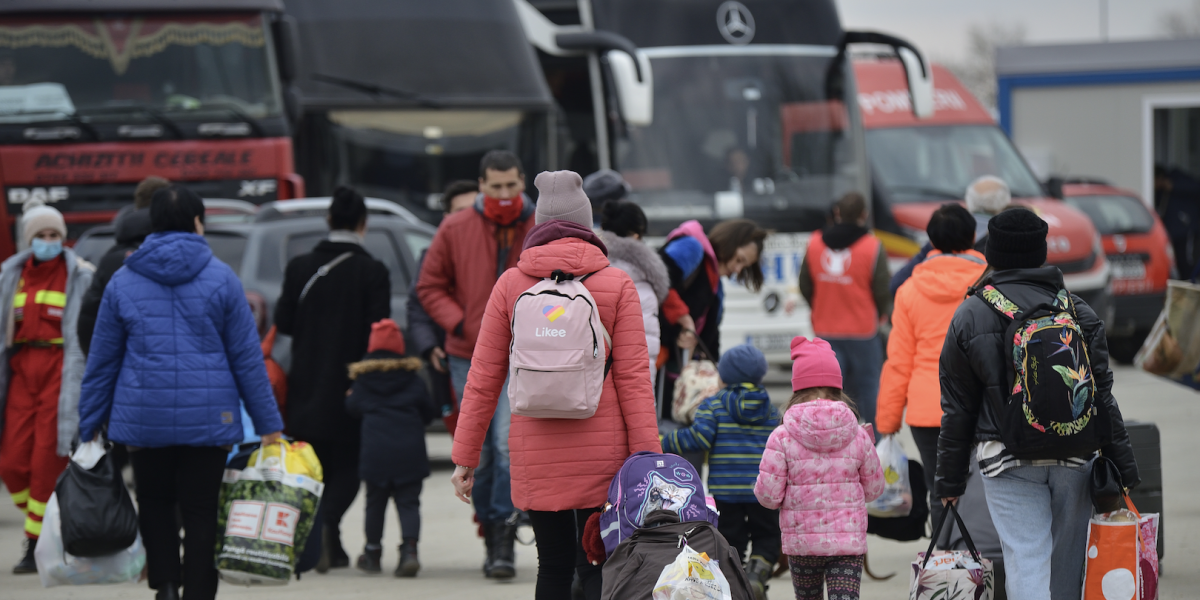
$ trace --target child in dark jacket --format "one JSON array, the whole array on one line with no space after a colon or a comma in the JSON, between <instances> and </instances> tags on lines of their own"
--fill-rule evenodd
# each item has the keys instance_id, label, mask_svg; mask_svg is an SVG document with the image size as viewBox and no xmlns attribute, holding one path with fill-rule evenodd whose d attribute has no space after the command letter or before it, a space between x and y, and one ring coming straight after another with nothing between
<instances>
[{"instance_id":1,"label":"child in dark jacket","mask_svg":"<svg viewBox=\"0 0 1200 600\"><path fill-rule=\"evenodd\" d=\"M430 469L425 442L425 428L438 414L424 382L417 374L422 365L420 358L406 357L403 337L394 321L385 319L373 324L367 353L363 360L349 365L349 375L353 383L346 401L347 412L361 420L360 478L367 484L365 519L366 547L357 561L358 568L368 573L381 573L382 536L388 499L393 498L400 519L402 534L401 559L394 573L397 577L414 577L420 568L417 552L420 526L419 499L424 479L430 475Z\"/></svg>"},{"instance_id":2,"label":"child in dark jacket","mask_svg":"<svg viewBox=\"0 0 1200 600\"><path fill-rule=\"evenodd\" d=\"M718 368L723 389L699 405L692 426L666 434L662 442L664 452L678 453L703 451L708 453L709 472L708 489L715 499L720 513L718 528L727 541L745 557L752 541L754 546L745 566L757 598L763 599L773 566L779 558L781 543L778 511L761 507L754 493L761 458L771 433L780 424L780 416L761 384L769 367L762 352L750 345L741 345L730 349L721 357Z\"/></svg>"}]
</instances>

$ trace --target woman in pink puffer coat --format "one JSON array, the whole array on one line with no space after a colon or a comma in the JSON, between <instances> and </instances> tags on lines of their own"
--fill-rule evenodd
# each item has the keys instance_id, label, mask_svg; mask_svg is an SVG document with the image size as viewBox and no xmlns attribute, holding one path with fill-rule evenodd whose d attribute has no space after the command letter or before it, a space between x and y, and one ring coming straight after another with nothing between
<instances>
[{"instance_id":1,"label":"woman in pink puffer coat","mask_svg":"<svg viewBox=\"0 0 1200 600\"><path fill-rule=\"evenodd\" d=\"M788 556L797 600L822 599L822 586L827 584L829 597L850 600L859 598L859 588L866 549L867 504L883 492L885 483L869 426L860 426L852 401L843 393L841 370L830 345L823 339L798 337L792 341L793 394L780 427L772 433L762 458L754 493L764 507L779 510L784 552Z\"/></svg>"}]
</instances>

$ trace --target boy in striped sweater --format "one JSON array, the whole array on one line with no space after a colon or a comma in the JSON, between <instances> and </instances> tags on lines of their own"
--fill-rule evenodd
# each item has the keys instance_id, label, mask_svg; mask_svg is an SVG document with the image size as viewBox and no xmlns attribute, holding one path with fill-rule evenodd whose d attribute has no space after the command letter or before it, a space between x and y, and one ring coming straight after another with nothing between
<instances>
[{"instance_id":1,"label":"boy in striped sweater","mask_svg":"<svg viewBox=\"0 0 1200 600\"><path fill-rule=\"evenodd\" d=\"M730 349L721 357L718 368L723 389L699 405L692 426L666 434L662 442L664 452L677 453L703 451L708 453L708 490L715 499L720 513L718 529L729 543L746 557L748 546L753 546L745 565L758 600L765 598L766 583L780 554L781 540L778 511L761 507L754 493L760 462L770 435L780 422L780 413L771 403L766 390L761 385L768 368L764 355L754 346L742 345Z\"/></svg>"}]
</instances>

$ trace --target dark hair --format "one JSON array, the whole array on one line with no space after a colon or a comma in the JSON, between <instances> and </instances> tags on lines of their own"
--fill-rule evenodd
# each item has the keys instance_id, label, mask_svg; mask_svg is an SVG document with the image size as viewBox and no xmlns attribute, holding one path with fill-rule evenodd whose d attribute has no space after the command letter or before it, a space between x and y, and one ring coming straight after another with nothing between
<instances>
[{"instance_id":1,"label":"dark hair","mask_svg":"<svg viewBox=\"0 0 1200 600\"><path fill-rule=\"evenodd\" d=\"M648 221L642 209L636 204L624 201L606 201L601 208L601 229L609 231L621 237L629 237L634 234L644 236L648 228Z\"/></svg>"},{"instance_id":2,"label":"dark hair","mask_svg":"<svg viewBox=\"0 0 1200 600\"><path fill-rule=\"evenodd\" d=\"M195 225L196 217L203 225L205 217L205 209L202 199L193 191L179 184L173 184L154 192L150 205L150 214L152 227L155 232L179 231L192 233L196 232Z\"/></svg>"},{"instance_id":3,"label":"dark hair","mask_svg":"<svg viewBox=\"0 0 1200 600\"><path fill-rule=\"evenodd\" d=\"M930 243L939 251L945 253L955 253L970 250L974 245L976 225L976 220L965 207L956 203L947 203L938 208L932 215L926 228Z\"/></svg>"},{"instance_id":4,"label":"dark hair","mask_svg":"<svg viewBox=\"0 0 1200 600\"><path fill-rule=\"evenodd\" d=\"M734 219L719 223L712 228L707 236L719 263L725 263L734 257L738 249L751 243L756 245L760 261L767 232L752 221L744 219ZM759 260L741 270L736 279L752 291L757 292L761 289L764 277Z\"/></svg>"},{"instance_id":5,"label":"dark hair","mask_svg":"<svg viewBox=\"0 0 1200 600\"><path fill-rule=\"evenodd\" d=\"M866 202L864 196L857 192L849 192L845 194L834 203L838 218L844 223L853 223L864 217L867 213Z\"/></svg>"},{"instance_id":6,"label":"dark hair","mask_svg":"<svg viewBox=\"0 0 1200 600\"><path fill-rule=\"evenodd\" d=\"M478 194L479 189L478 182L470 180L454 180L445 189L441 197L440 202L443 212L449 212L450 208L450 203L453 198L466 193Z\"/></svg>"},{"instance_id":7,"label":"dark hair","mask_svg":"<svg viewBox=\"0 0 1200 600\"><path fill-rule=\"evenodd\" d=\"M486 179L486 171L490 169L502 172L508 171L515 168L519 175L524 175L524 171L521 161L514 153L504 150L493 150L486 153L481 160L479 172L480 179Z\"/></svg>"},{"instance_id":8,"label":"dark hair","mask_svg":"<svg viewBox=\"0 0 1200 600\"><path fill-rule=\"evenodd\" d=\"M135 209L143 209L149 207L155 193L159 190L169 186L171 182L163 177L155 176L148 176L139 183L136 188L134 194L134 205Z\"/></svg>"},{"instance_id":9,"label":"dark hair","mask_svg":"<svg viewBox=\"0 0 1200 600\"><path fill-rule=\"evenodd\" d=\"M332 200L328 212L328 222L331 230L356 230L365 223L367 216L367 208L363 196L353 189L345 186L339 186L333 193Z\"/></svg>"}]
</instances>

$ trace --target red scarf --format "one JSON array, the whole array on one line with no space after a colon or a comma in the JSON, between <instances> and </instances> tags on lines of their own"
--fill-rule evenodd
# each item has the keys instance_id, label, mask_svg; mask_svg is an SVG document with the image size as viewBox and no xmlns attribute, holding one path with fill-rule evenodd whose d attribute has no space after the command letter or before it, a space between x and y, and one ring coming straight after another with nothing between
<instances>
[{"instance_id":1,"label":"red scarf","mask_svg":"<svg viewBox=\"0 0 1200 600\"><path fill-rule=\"evenodd\" d=\"M501 199L495 198L485 195L483 203L483 213L486 218L502 226L506 226L514 222L521 214L523 207L523 200L520 194L512 199Z\"/></svg>"}]
</instances>

